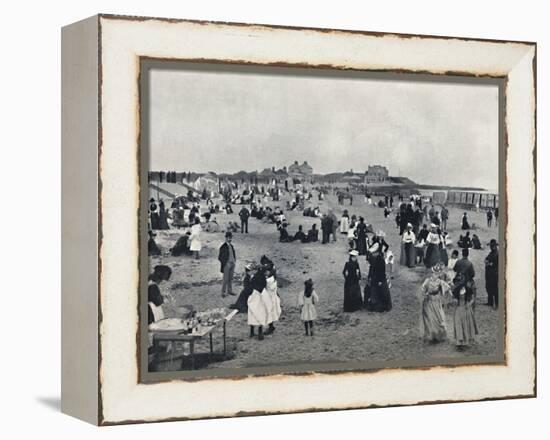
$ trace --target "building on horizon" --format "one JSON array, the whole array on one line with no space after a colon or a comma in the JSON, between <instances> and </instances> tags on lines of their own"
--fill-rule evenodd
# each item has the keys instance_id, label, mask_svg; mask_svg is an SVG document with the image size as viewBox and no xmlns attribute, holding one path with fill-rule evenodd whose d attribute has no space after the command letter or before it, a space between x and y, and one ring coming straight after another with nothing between
<instances>
[{"instance_id":1,"label":"building on horizon","mask_svg":"<svg viewBox=\"0 0 550 440\"><path fill-rule=\"evenodd\" d=\"M375 183L382 183L389 182L389 171L387 167L380 165L369 165L367 170L364 176L364 184Z\"/></svg>"}]
</instances>

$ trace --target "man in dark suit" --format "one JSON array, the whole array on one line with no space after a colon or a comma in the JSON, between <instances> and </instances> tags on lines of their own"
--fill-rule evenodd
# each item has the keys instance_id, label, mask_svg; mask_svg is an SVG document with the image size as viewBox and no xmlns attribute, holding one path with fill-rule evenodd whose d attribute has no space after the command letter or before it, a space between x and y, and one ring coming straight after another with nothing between
<instances>
[{"instance_id":1,"label":"man in dark suit","mask_svg":"<svg viewBox=\"0 0 550 440\"><path fill-rule=\"evenodd\" d=\"M240 210L239 215L241 222L241 233L247 233L248 235L248 220L250 216L250 212L245 206Z\"/></svg>"},{"instance_id":2,"label":"man in dark suit","mask_svg":"<svg viewBox=\"0 0 550 440\"><path fill-rule=\"evenodd\" d=\"M236 254L233 245L231 244L232 240L232 234L229 230L225 235L225 241L219 249L219 254L218 259L221 265L220 270L223 274L222 292L222 297L226 297L226 293L230 295L235 295L232 290L232 284L236 261Z\"/></svg>"},{"instance_id":3,"label":"man in dark suit","mask_svg":"<svg viewBox=\"0 0 550 440\"><path fill-rule=\"evenodd\" d=\"M474 306L477 295L477 290L474 278L475 278L475 272L473 264L468 258L469 256L469 249L465 247L462 251L462 258L455 263L454 267L454 271L456 274L454 282L460 281L464 282L466 286L472 289L473 294Z\"/></svg>"},{"instance_id":4,"label":"man in dark suit","mask_svg":"<svg viewBox=\"0 0 550 440\"><path fill-rule=\"evenodd\" d=\"M498 309L498 244L495 239L491 239L490 244L490 252L485 259L485 271L486 289L488 296L488 300L487 304L495 309Z\"/></svg>"}]
</instances>

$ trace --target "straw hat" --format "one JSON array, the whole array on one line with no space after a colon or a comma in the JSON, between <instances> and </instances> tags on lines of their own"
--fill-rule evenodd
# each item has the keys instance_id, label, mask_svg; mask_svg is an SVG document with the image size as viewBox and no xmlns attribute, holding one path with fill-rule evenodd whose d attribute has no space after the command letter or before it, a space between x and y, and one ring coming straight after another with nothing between
<instances>
[{"instance_id":1,"label":"straw hat","mask_svg":"<svg viewBox=\"0 0 550 440\"><path fill-rule=\"evenodd\" d=\"M413 225L411 223L407 223L406 227L409 228L413 228Z\"/></svg>"},{"instance_id":2,"label":"straw hat","mask_svg":"<svg viewBox=\"0 0 550 440\"><path fill-rule=\"evenodd\" d=\"M359 252L355 250L351 250L349 253L349 255L354 256L358 256L359 254Z\"/></svg>"},{"instance_id":3,"label":"straw hat","mask_svg":"<svg viewBox=\"0 0 550 440\"><path fill-rule=\"evenodd\" d=\"M379 237L385 237L386 235L386 233L384 231L380 230L375 234Z\"/></svg>"}]
</instances>

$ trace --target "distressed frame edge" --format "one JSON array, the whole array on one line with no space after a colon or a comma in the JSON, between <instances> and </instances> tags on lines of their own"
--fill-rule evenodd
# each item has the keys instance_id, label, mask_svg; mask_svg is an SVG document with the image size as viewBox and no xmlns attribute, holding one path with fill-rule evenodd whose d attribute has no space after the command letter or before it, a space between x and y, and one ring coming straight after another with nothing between
<instances>
[{"instance_id":1,"label":"distressed frame edge","mask_svg":"<svg viewBox=\"0 0 550 440\"><path fill-rule=\"evenodd\" d=\"M99 341L97 316L100 312L99 301L99 277L90 270L88 264L94 265L99 255L98 242L97 229L99 222L97 207L100 197L96 186L99 175L98 162L90 160L98 154L99 108L97 97L97 89L99 69L99 43L98 30L99 16L95 15L63 27L61 33L62 108L61 115L62 207L61 241L62 247L61 267L62 279L61 294L62 298L61 313L62 320L61 339L61 412L95 425L100 424L99 363ZM78 205L79 199L86 200L89 205L89 223L71 221L72 216L83 206ZM87 272L91 286L82 287L78 274ZM93 347L85 346L74 340L74 334L83 334L86 340ZM85 151L91 162L81 161L81 151ZM76 180L74 174L90 178ZM72 77L75 70L79 73L78 78ZM90 204L89 195L94 196ZM74 313L78 315L75 322Z\"/></svg>"},{"instance_id":2,"label":"distressed frame edge","mask_svg":"<svg viewBox=\"0 0 550 440\"><path fill-rule=\"evenodd\" d=\"M442 403L472 402L522 398L532 398L537 396L536 380L537 376L536 364L536 354L537 350L536 339L537 334L536 329L536 240L537 227L535 214L534 233L535 248L534 271L534 326L534 363L535 367L533 389L531 394L521 394L501 397L459 400L449 400L429 401L413 403L382 405L352 406L344 408L320 408L302 409L290 411L271 411L243 412L232 415L218 415L210 417L172 417L156 420L139 420L107 421L104 417L101 406L101 382L100 373L98 376L100 388L99 417L99 425L103 426L134 423L152 423L179 420L189 420L219 418L274 414L284 414L370 408L410 406L415 405L428 405ZM536 156L537 152L536 133L536 42L517 42L502 40L479 39L420 35L385 33L375 33L363 31L334 30L334 31L352 34L357 33L374 36L382 36L386 35L407 38L417 37L421 39L454 39L464 41L472 41L502 43L514 43L531 46L535 48L532 67L535 101L535 106L533 110L534 128L534 141L532 150L534 181L534 206L536 211L537 190L536 185ZM298 30L310 30L322 32L328 32L333 30L322 28L307 28L267 25L261 25L176 19L163 19L148 17L135 17L104 14L98 14L98 21L101 28L101 18L111 19L138 21L158 20L166 22L186 22L204 24L213 24L276 28ZM101 87L99 87L99 100L101 100ZM100 59L100 78L101 76L101 57ZM101 52L101 37L99 51ZM101 261L101 255L98 260Z\"/></svg>"}]
</instances>

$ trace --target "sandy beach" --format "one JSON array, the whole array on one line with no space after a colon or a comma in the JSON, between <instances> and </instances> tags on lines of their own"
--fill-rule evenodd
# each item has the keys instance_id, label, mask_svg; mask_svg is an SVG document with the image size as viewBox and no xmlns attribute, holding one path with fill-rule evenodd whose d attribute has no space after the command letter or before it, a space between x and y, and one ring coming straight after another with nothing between
<instances>
[{"instance_id":1,"label":"sandy beach","mask_svg":"<svg viewBox=\"0 0 550 440\"><path fill-rule=\"evenodd\" d=\"M487 228L485 211L469 211L470 224L475 224L484 249L470 251L470 258L475 266L478 295L475 313L479 331L476 343L464 351L457 351L453 338L453 306L446 310L448 341L437 344L425 344L421 338L419 321L421 304L418 294L422 282L430 273L423 265L410 269L399 266L400 238L395 222L395 212L385 219L381 208L375 206L379 198L374 197L372 205L367 205L361 196L354 197L354 206L338 205L335 195L328 195L323 202L313 201L313 206L318 205L323 213L332 208L339 218L345 208L351 215L363 216L376 231L381 229L387 234L386 239L396 259L391 287L393 310L385 313L361 312L343 313L343 267L348 258L347 251L348 247L345 235L339 235L337 242L324 245L320 243L278 243L279 234L274 224L265 224L254 218L249 219L249 234L235 233L233 241L237 255L234 291L238 294L241 289L245 264L258 260L264 254L274 261L277 269L279 293L283 311L274 334L268 336L262 341L249 337L246 315L238 314L227 326L229 351L226 361L206 363L205 368L230 368L292 364L304 362L361 361L396 361L406 363L413 360L427 361L448 358L495 355L497 351L497 340L500 313L485 305L487 298L484 275L484 259L489 251L487 243L493 238L498 239L498 227ZM169 265L173 270L172 278L161 286L162 292L170 292L180 304L192 304L196 310L230 306L237 299L233 296L221 297L222 275L219 270L218 249L224 240L224 233L202 233L202 249L199 261L188 256L174 257L165 254L184 231L173 229L157 232L156 240L163 253L162 257L150 257L150 267L160 263ZM319 317L315 324L315 336L306 338L296 298L303 290L303 282L312 277L320 302L317 307ZM314 222L320 229L320 219L304 217L300 211L285 211L290 235L294 234L301 224L306 232ZM453 242L448 250L449 256L461 234L460 223L462 211L451 206L447 230ZM223 230L230 220L239 223L238 212L241 207L235 204L233 214L219 214L215 216ZM360 257L359 262L363 276L360 289L364 289L368 266L364 257ZM197 346L197 351L208 351L207 338ZM270 205L284 207L287 198ZM173 365L161 367L165 369L178 368Z\"/></svg>"}]
</instances>

